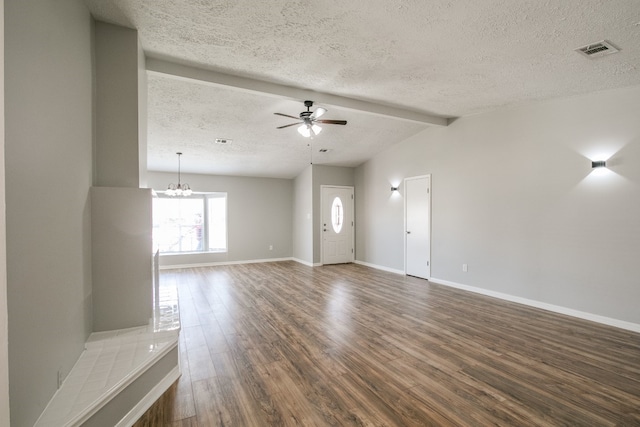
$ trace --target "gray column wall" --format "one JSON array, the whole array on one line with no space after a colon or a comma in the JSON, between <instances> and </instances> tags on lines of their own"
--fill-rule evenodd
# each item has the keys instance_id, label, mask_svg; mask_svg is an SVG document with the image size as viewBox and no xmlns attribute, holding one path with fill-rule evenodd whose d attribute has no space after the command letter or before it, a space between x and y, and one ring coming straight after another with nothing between
<instances>
[{"instance_id":1,"label":"gray column wall","mask_svg":"<svg viewBox=\"0 0 640 427\"><path fill-rule=\"evenodd\" d=\"M293 228L293 257L298 260L308 264L313 264L313 208L312 185L312 167L310 166L304 170L295 178L294 183Z\"/></svg>"},{"instance_id":2,"label":"gray column wall","mask_svg":"<svg viewBox=\"0 0 640 427\"><path fill-rule=\"evenodd\" d=\"M7 306L6 260L6 240L5 185L4 146L5 146L4 105L5 96L4 93L4 1L0 0L0 397L0 425L9 425L10 421L9 397L9 379L8 366L9 362L8 353L8 329Z\"/></svg>"},{"instance_id":3,"label":"gray column wall","mask_svg":"<svg viewBox=\"0 0 640 427\"><path fill-rule=\"evenodd\" d=\"M140 116L147 117L140 112L139 95L147 93L139 85L139 79L145 75L138 70L142 63L136 30L95 21L95 67L96 97L96 142L95 151L96 173L95 185L109 187L127 187L138 188L141 176L140 169L140 155L139 140L141 131L146 129L144 121L141 129L139 120Z\"/></svg>"},{"instance_id":4,"label":"gray column wall","mask_svg":"<svg viewBox=\"0 0 640 427\"><path fill-rule=\"evenodd\" d=\"M91 200L93 299L93 332L113 330L148 325L152 316L153 286L152 282L151 201L151 189L100 187L92 187L91 192Z\"/></svg>"}]
</instances>

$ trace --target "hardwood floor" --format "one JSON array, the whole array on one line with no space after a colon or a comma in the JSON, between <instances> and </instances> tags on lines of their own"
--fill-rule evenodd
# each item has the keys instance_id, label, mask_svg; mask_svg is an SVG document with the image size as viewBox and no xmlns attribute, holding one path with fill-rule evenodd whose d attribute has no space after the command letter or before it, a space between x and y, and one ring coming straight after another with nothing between
<instances>
[{"instance_id":1,"label":"hardwood floor","mask_svg":"<svg viewBox=\"0 0 640 427\"><path fill-rule=\"evenodd\" d=\"M182 377L135 426L419 426L492 426L640 426L640 334L588 322L353 264L312 268L291 261L166 271L161 273L161 282L178 282L182 323L181 342Z\"/></svg>"}]
</instances>

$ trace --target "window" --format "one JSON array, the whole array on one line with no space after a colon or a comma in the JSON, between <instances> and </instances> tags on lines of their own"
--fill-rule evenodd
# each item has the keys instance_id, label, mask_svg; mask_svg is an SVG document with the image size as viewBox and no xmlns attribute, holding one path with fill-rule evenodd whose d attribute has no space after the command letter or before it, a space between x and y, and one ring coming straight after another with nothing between
<instances>
[{"instance_id":1,"label":"window","mask_svg":"<svg viewBox=\"0 0 640 427\"><path fill-rule=\"evenodd\" d=\"M332 204L331 213L332 226L335 233L339 234L342 228L343 222L343 206L341 201L339 197L335 197L335 198Z\"/></svg>"},{"instance_id":2,"label":"window","mask_svg":"<svg viewBox=\"0 0 640 427\"><path fill-rule=\"evenodd\" d=\"M162 253L207 252L225 252L227 248L227 229L226 225L227 209L227 193L203 193L192 195L188 197L173 197L160 194L153 201L153 245Z\"/></svg>"}]
</instances>

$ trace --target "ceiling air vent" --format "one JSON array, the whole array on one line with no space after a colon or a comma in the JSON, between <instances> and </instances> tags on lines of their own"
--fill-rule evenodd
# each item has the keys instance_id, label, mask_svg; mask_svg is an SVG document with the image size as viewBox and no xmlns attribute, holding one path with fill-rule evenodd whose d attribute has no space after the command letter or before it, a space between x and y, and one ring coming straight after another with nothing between
<instances>
[{"instance_id":1,"label":"ceiling air vent","mask_svg":"<svg viewBox=\"0 0 640 427\"><path fill-rule=\"evenodd\" d=\"M579 53L589 58L596 58L615 53L620 51L609 42L604 40L599 42L594 43L575 49Z\"/></svg>"}]
</instances>

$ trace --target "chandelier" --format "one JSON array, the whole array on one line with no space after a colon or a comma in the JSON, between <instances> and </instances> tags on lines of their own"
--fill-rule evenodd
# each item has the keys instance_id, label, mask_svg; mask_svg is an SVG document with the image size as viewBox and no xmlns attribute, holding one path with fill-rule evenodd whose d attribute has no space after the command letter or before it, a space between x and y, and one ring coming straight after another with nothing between
<instances>
[{"instance_id":1,"label":"chandelier","mask_svg":"<svg viewBox=\"0 0 640 427\"><path fill-rule=\"evenodd\" d=\"M316 124L308 123L305 122L305 124L303 124L297 129L299 133L303 136L308 138L309 137L318 135L322 130L322 128Z\"/></svg>"},{"instance_id":2,"label":"chandelier","mask_svg":"<svg viewBox=\"0 0 640 427\"><path fill-rule=\"evenodd\" d=\"M189 196L193 193L188 183L181 183L180 158L182 154L181 152L177 152L178 158L178 185L171 183L165 192L166 195L173 196Z\"/></svg>"}]
</instances>

